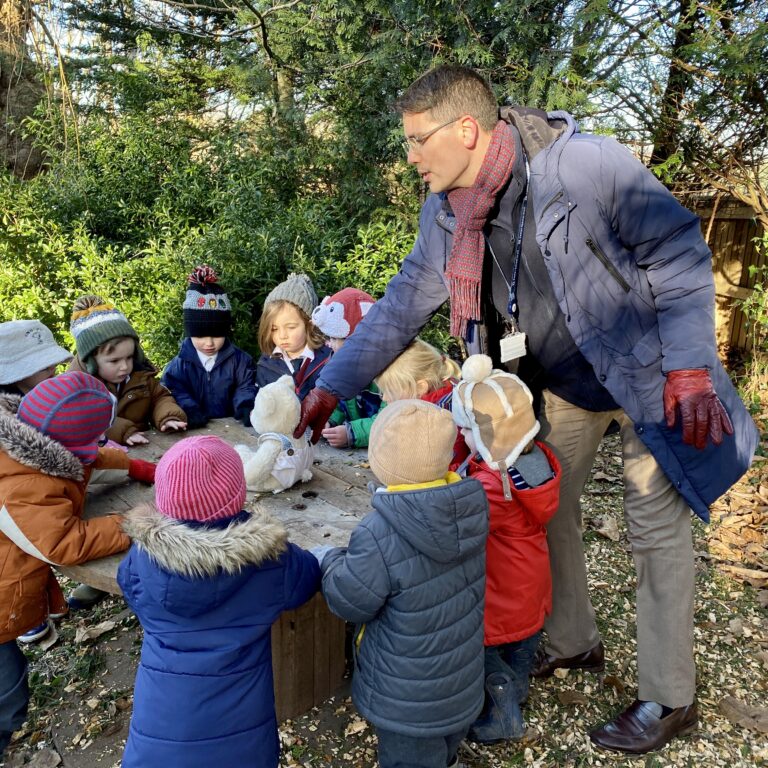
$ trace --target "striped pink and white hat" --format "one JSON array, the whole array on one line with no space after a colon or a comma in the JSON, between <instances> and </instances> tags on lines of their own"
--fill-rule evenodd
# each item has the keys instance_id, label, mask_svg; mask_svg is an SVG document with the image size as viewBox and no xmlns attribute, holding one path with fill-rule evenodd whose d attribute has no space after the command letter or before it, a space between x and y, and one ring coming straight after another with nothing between
<instances>
[{"instance_id":1,"label":"striped pink and white hat","mask_svg":"<svg viewBox=\"0 0 768 768\"><path fill-rule=\"evenodd\" d=\"M155 477L155 501L157 509L164 515L178 520L202 522L211 522L235 516L243 509L246 497L246 486L242 461L234 449L218 437L207 435L186 438L173 445L158 462Z\"/></svg>"},{"instance_id":2,"label":"striped pink and white hat","mask_svg":"<svg viewBox=\"0 0 768 768\"><path fill-rule=\"evenodd\" d=\"M99 439L113 422L116 402L103 383L92 375L79 371L70 371L41 382L22 398L17 413L18 419L63 445L84 464L91 464L97 457Z\"/></svg>"}]
</instances>

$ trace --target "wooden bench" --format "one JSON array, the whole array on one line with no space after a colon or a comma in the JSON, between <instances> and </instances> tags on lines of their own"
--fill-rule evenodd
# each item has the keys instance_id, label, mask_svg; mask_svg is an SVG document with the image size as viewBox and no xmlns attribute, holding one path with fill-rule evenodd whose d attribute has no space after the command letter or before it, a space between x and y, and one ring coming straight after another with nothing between
<instances>
[{"instance_id":1,"label":"wooden bench","mask_svg":"<svg viewBox=\"0 0 768 768\"><path fill-rule=\"evenodd\" d=\"M291 541L305 548L321 545L346 546L352 530L368 511L370 495L366 484L374 478L367 467L365 451L338 450L321 443L317 448L312 480L278 494L248 494L247 508L259 504L285 524ZM345 624L330 613L322 597L319 593L301 609L283 614L271 631L277 714L279 720L294 717L323 702L341 687L345 664L344 646ZM91 482L86 502L85 518L124 511L153 499L153 488L126 479L122 482ZM156 462L172 444L188 434L215 434L231 444L242 443L256 445L256 434L232 419L214 420L205 428L180 435L146 431L150 444L129 449L131 456ZM117 567L124 554L120 554L59 570L69 578L115 594L121 594L116 580Z\"/></svg>"}]
</instances>

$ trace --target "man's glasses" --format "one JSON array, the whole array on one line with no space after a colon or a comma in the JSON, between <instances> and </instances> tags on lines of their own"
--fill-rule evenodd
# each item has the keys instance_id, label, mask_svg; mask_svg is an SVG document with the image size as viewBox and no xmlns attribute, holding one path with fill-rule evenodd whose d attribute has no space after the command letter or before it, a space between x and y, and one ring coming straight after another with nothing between
<instances>
[{"instance_id":1,"label":"man's glasses","mask_svg":"<svg viewBox=\"0 0 768 768\"><path fill-rule=\"evenodd\" d=\"M406 154L411 151L418 151L431 136L441 129L454 123L461 118L457 117L438 126L421 135L407 136L401 141Z\"/></svg>"}]
</instances>

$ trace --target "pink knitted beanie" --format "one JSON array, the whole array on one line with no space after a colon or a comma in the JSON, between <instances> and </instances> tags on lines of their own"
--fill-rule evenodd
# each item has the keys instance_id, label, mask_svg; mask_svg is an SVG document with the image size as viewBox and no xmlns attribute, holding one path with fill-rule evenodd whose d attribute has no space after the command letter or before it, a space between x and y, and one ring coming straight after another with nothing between
<instances>
[{"instance_id":1,"label":"pink knitted beanie","mask_svg":"<svg viewBox=\"0 0 768 768\"><path fill-rule=\"evenodd\" d=\"M216 436L194 436L182 440L171 447L158 462L155 477L155 501L158 509L162 514L178 520L202 522L211 522L235 516L243 509L246 497L246 487L242 461L233 448Z\"/></svg>"}]
</instances>

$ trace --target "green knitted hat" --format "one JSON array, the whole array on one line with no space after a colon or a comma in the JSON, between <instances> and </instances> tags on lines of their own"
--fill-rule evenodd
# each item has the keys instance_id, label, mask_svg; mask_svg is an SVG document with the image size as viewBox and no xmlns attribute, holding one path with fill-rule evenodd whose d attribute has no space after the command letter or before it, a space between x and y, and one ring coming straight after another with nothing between
<instances>
[{"instance_id":1,"label":"green knitted hat","mask_svg":"<svg viewBox=\"0 0 768 768\"><path fill-rule=\"evenodd\" d=\"M136 340L136 344L138 349L139 337L125 316L112 305L99 297L93 297L92 305L73 311L71 319L70 330L75 339L77 352L81 361L85 362L96 350L100 346L117 337L130 337Z\"/></svg>"}]
</instances>

